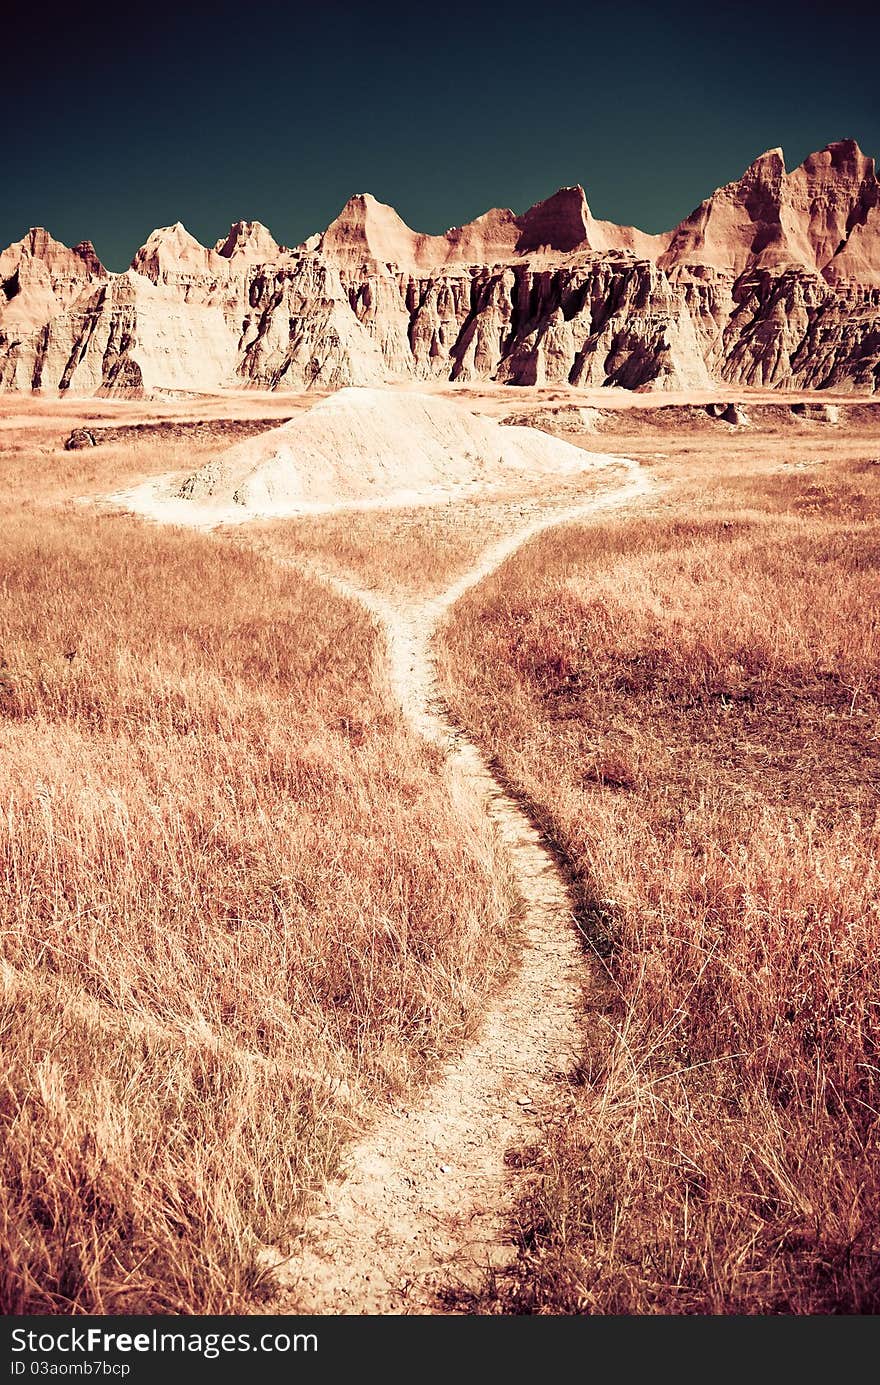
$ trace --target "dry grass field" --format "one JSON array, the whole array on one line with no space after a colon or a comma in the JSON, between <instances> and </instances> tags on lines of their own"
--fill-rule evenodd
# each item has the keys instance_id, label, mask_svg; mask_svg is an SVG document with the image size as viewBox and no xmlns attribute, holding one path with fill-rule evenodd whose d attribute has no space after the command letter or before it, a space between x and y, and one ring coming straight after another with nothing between
<instances>
[{"instance_id":1,"label":"dry grass field","mask_svg":"<svg viewBox=\"0 0 880 1385\"><path fill-rule=\"evenodd\" d=\"M442 666L453 713L482 744L546 830L572 880L580 929L597 973L579 1084L545 1148L519 1152L534 1174L517 1216L518 1261L489 1285L475 1310L538 1313L848 1313L880 1310L880 1184L877 1177L880 1038L878 660L880 636L880 463L865 455L805 469L665 468L674 486L650 517L565 528L536 539L457 606L443 635Z\"/></svg>"},{"instance_id":2,"label":"dry grass field","mask_svg":"<svg viewBox=\"0 0 880 1385\"><path fill-rule=\"evenodd\" d=\"M237 538L252 541L259 551L310 561L367 588L383 590L403 599L430 597L443 591L473 565L484 549L538 515L551 515L623 482L625 474L621 467L610 466L569 478L562 477L488 497L460 499L418 508L391 508L318 514L304 518L251 523Z\"/></svg>"},{"instance_id":3,"label":"dry grass field","mask_svg":"<svg viewBox=\"0 0 880 1385\"><path fill-rule=\"evenodd\" d=\"M366 613L294 572L218 539L88 511L69 497L179 465L172 450L152 437L78 454L60 451L58 434L42 427L2 433L0 513L3 532L0 619L0 918L3 937L0 1006L5 1066L1 1108L0 1303L5 1312L252 1312L265 1292L261 1247L290 1244L309 1193L320 1186L377 1104L416 1089L451 1045L473 1029L489 991L509 964L512 895L505 860L475 805L462 800L440 757L408 731L387 689L382 641Z\"/></svg>"},{"instance_id":4,"label":"dry grass field","mask_svg":"<svg viewBox=\"0 0 880 1385\"><path fill-rule=\"evenodd\" d=\"M366 609L299 570L313 562L376 594L397 620L417 619L501 537L621 483L615 469L491 499L253 523L213 535L159 526L79 502L162 473L189 473L244 428L303 406L293 397L140 405L14 400L0 424L0 1024L7 1071L0 1106L0 1309L8 1313L259 1312L273 1298L270 1261L293 1247L312 1199L380 1114L408 1105L477 1032L518 952L518 891L509 853L442 750L413 732L389 683L385 639ZM659 429L627 399L619 427L572 441L637 457L660 485L640 512L608 513L536 537L453 607L436 643L447 708L538 823L568 877L591 985L577 1078L535 1114L541 1142L507 1153L520 1170L512 1265L454 1307L477 1313L843 1313L880 1311L878 1020L880 465L870 428ZM112 428L97 448L68 453L59 444L72 425ZM500 416L511 396L501 389L473 401ZM513 1064L511 1102L529 1085Z\"/></svg>"}]
</instances>

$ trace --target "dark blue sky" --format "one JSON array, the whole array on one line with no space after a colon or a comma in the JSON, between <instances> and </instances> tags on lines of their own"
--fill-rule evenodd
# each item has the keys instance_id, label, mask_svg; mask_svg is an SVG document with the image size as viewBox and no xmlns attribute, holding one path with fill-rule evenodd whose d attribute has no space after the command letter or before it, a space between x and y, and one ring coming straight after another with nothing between
<instances>
[{"instance_id":1,"label":"dark blue sky","mask_svg":"<svg viewBox=\"0 0 880 1385\"><path fill-rule=\"evenodd\" d=\"M69 244L89 237L110 268L122 268L153 227L181 219L200 240L212 244L237 217L262 219L281 242L292 244L325 226L352 192L371 191L417 229L436 233L499 204L520 211L564 184L582 182L595 214L655 231L674 225L717 185L737 176L765 148L782 144L789 167L830 140L855 136L868 154L880 155L880 4L874 3L733 5L667 0L663 3L538 3L450 4L247 3L199 5L71 3L58 13L16 2L3 25L5 120L0 236L3 246L38 223Z\"/></svg>"}]
</instances>

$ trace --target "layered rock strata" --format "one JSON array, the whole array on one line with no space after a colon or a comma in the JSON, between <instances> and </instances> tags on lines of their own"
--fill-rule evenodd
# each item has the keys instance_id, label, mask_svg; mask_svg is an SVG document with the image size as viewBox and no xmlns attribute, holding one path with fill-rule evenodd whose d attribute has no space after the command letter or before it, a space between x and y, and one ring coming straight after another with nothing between
<instances>
[{"instance_id":1,"label":"layered rock strata","mask_svg":"<svg viewBox=\"0 0 880 1385\"><path fill-rule=\"evenodd\" d=\"M248 387L330 390L400 378L670 390L708 388L712 383L875 392L880 388L880 189L873 161L850 140L814 153L789 175L779 149L760 156L740 179L717 190L670 233L655 236L594 218L581 187L565 188L521 215L499 209L439 236L420 235L370 195L354 196L325 232L288 251L258 222L237 222L213 248L204 247L179 224L154 231L123 274L107 273L88 241L69 250L38 228L0 254L0 388L142 395Z\"/></svg>"}]
</instances>

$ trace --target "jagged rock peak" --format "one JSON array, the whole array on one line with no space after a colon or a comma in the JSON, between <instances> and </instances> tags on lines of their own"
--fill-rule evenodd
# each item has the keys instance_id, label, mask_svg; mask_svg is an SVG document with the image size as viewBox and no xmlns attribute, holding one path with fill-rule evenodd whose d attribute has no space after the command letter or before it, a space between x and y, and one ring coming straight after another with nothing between
<instances>
[{"instance_id":1,"label":"jagged rock peak","mask_svg":"<svg viewBox=\"0 0 880 1385\"><path fill-rule=\"evenodd\" d=\"M863 229L880 199L873 159L864 156L855 140L838 141L809 156L789 174L780 148L765 152L749 166L742 177L718 189L688 216L671 235L667 252L658 260L663 269L679 266L708 266L738 275L748 268L804 267L829 278L862 277L862 283L876 283L880 254L873 228ZM847 244L854 230L859 229L858 246L850 252Z\"/></svg>"},{"instance_id":2,"label":"jagged rock peak","mask_svg":"<svg viewBox=\"0 0 880 1385\"><path fill-rule=\"evenodd\" d=\"M358 193L348 199L338 216L332 221L321 237L321 249L333 261L342 263L367 259L407 266L414 261L419 238L391 206L381 203L371 193Z\"/></svg>"},{"instance_id":3,"label":"jagged rock peak","mask_svg":"<svg viewBox=\"0 0 880 1385\"><path fill-rule=\"evenodd\" d=\"M276 259L283 251L266 226L258 221L239 220L233 223L226 238L218 240L214 248L216 252L228 260L237 260L249 263L269 263Z\"/></svg>"},{"instance_id":4,"label":"jagged rock peak","mask_svg":"<svg viewBox=\"0 0 880 1385\"><path fill-rule=\"evenodd\" d=\"M178 221L172 225L155 229L134 255L130 268L156 282L169 274L182 274L215 273L228 266L216 253L203 245Z\"/></svg>"},{"instance_id":5,"label":"jagged rock peak","mask_svg":"<svg viewBox=\"0 0 880 1385\"><path fill-rule=\"evenodd\" d=\"M510 209L493 208L471 222L452 227L440 236L414 232L391 206L381 203L369 193L360 193L350 199L323 235L320 242L322 252L335 263L346 264L368 260L421 270L452 263L490 263L544 248L565 252L584 240L584 211L586 203L582 188L561 190L519 218Z\"/></svg>"},{"instance_id":6,"label":"jagged rock peak","mask_svg":"<svg viewBox=\"0 0 880 1385\"><path fill-rule=\"evenodd\" d=\"M880 391L880 192L874 165L851 139L827 145L788 174L781 149L767 150L738 179L713 193L669 235L654 236L594 218L580 185L565 187L520 215L501 207L436 236L416 233L390 208L364 192L351 199L326 232L285 253L260 223L239 221L216 249L201 244L179 223L154 230L126 273L106 275L87 241L70 251L38 227L0 255L0 389L120 393L241 387L332 390L344 385L374 385L391 378L661 389L706 388L713 377L732 384Z\"/></svg>"},{"instance_id":7,"label":"jagged rock peak","mask_svg":"<svg viewBox=\"0 0 880 1385\"><path fill-rule=\"evenodd\" d=\"M516 247L518 253L523 254L543 248L565 253L583 245L589 245L588 227L591 218L584 189L579 185L561 188L549 197L537 203L517 219L520 232Z\"/></svg>"},{"instance_id":8,"label":"jagged rock peak","mask_svg":"<svg viewBox=\"0 0 880 1385\"><path fill-rule=\"evenodd\" d=\"M817 269L828 278L856 277L867 283L880 283L880 229L876 217L880 191L873 159L864 155L854 139L836 142L809 156L790 175L786 192L790 218L795 220L801 231L799 248L802 256L812 256ZM850 246L849 241L857 230L860 249ZM865 259L870 261L873 254L874 268L870 268ZM849 275L858 262L858 273Z\"/></svg>"},{"instance_id":9,"label":"jagged rock peak","mask_svg":"<svg viewBox=\"0 0 880 1385\"><path fill-rule=\"evenodd\" d=\"M633 228L593 219L583 187L575 185L561 188L520 215L507 208L492 208L471 222L452 227L440 236L414 232L393 208L364 192L351 198L320 239L321 252L334 263L347 267L371 261L421 271L452 264L493 264L539 253L564 255L581 250L626 250L654 258L666 245L665 237L652 237Z\"/></svg>"},{"instance_id":10,"label":"jagged rock peak","mask_svg":"<svg viewBox=\"0 0 880 1385\"><path fill-rule=\"evenodd\" d=\"M10 245L0 257L4 264L18 264L24 257L42 262L53 276L74 277L105 277L107 272L98 257L91 241L85 240L71 248L53 238L44 227L32 227L21 240Z\"/></svg>"},{"instance_id":11,"label":"jagged rock peak","mask_svg":"<svg viewBox=\"0 0 880 1385\"><path fill-rule=\"evenodd\" d=\"M785 176L786 172L784 150L778 146L765 151L754 159L738 182L753 181L759 178L769 178Z\"/></svg>"},{"instance_id":12,"label":"jagged rock peak","mask_svg":"<svg viewBox=\"0 0 880 1385\"><path fill-rule=\"evenodd\" d=\"M107 271L101 262L91 240L86 239L74 246L71 253L78 258L92 275L102 277L107 275Z\"/></svg>"},{"instance_id":13,"label":"jagged rock peak","mask_svg":"<svg viewBox=\"0 0 880 1385\"><path fill-rule=\"evenodd\" d=\"M815 160L827 159L835 168L845 168L853 165L861 171L874 170L875 164L873 158L864 154L856 140L851 138L830 142L816 153L809 155L804 162L804 166Z\"/></svg>"}]
</instances>

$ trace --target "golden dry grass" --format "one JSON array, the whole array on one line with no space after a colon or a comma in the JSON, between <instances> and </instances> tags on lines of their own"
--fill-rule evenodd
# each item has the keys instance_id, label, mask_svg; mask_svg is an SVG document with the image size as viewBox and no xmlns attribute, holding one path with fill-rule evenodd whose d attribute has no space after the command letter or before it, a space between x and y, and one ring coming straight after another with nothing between
<instances>
[{"instance_id":1,"label":"golden dry grass","mask_svg":"<svg viewBox=\"0 0 880 1385\"><path fill-rule=\"evenodd\" d=\"M259 551L315 562L356 583L385 590L402 598L424 597L441 593L470 568L490 544L527 523L536 513L549 514L588 499L600 487L614 487L626 478L622 468L610 466L574 477L542 478L540 485L526 484L508 493L414 507L348 511L293 519L254 523L235 538L252 542Z\"/></svg>"},{"instance_id":2,"label":"golden dry grass","mask_svg":"<svg viewBox=\"0 0 880 1385\"><path fill-rule=\"evenodd\" d=\"M880 467L853 462L744 481L722 476L651 519L565 529L538 539L459 605L443 638L444 673L455 711L542 820L573 878L579 923L599 974L580 1086L548 1149L533 1152L534 1178L520 1209L518 1263L490 1289L477 1311L560 1313L778 1313L869 1312L880 1309L880 1181L878 1177L878 1048L880 1044L878 664L880 577Z\"/></svg>"},{"instance_id":3,"label":"golden dry grass","mask_svg":"<svg viewBox=\"0 0 880 1385\"><path fill-rule=\"evenodd\" d=\"M448 1046L472 1028L509 952L510 881L494 839L390 703L377 633L359 610L254 551L249 529L224 542L57 506L61 500L196 466L216 450L147 436L78 454L60 450L61 431L27 412L27 434L0 432L0 852L3 952L0 1018L9 1079L0 1102L4 1194L0 1208L0 1302L7 1312L254 1311L264 1289L259 1247L295 1234L305 1201L379 1100L418 1085ZM464 603L446 639L446 676L465 718L539 813L573 873L580 924L603 968L582 1076L565 1129L533 1157L536 1178L521 1210L519 1264L476 1309L538 1312L847 1311L877 1309L876 1076L876 577L878 474L842 435L820 443L840 464L772 476L759 436L735 439L736 466L700 456L701 443L639 436L637 450L677 483L654 522L575 529L540 540ZM326 518L265 527L257 541L269 554L314 555L359 579L419 596L448 584L492 540L522 520L523 497L493 506Z\"/></svg>"},{"instance_id":4,"label":"golden dry grass","mask_svg":"<svg viewBox=\"0 0 880 1385\"><path fill-rule=\"evenodd\" d=\"M18 510L40 510L77 497L99 494L124 487L148 476L174 470L179 464L179 456L156 444L156 440L148 435L98 447L72 451L64 451L63 440L69 430L40 423L25 430L3 429L0 433L0 495L5 506L15 505Z\"/></svg>"},{"instance_id":5,"label":"golden dry grass","mask_svg":"<svg viewBox=\"0 0 880 1385\"><path fill-rule=\"evenodd\" d=\"M5 1312L224 1312L253 1310L263 1291L260 1246L290 1244L310 1191L321 1186L345 1142L369 1120L374 1103L418 1086L447 1048L473 1027L487 993L507 965L512 897L505 865L477 809L462 801L441 760L408 731L387 692L382 641L360 609L264 558L204 536L149 527L134 520L18 503L37 490L46 455L22 448L5 459L0 627L0 922L3 936L0 1012L6 1068L1 1104L0 1301ZM56 453L51 458L70 470L57 489L76 493L95 455ZM139 472L141 457L100 458L102 484Z\"/></svg>"}]
</instances>

